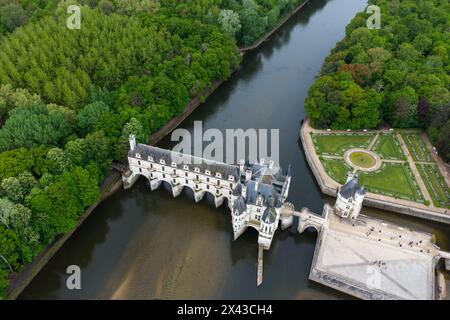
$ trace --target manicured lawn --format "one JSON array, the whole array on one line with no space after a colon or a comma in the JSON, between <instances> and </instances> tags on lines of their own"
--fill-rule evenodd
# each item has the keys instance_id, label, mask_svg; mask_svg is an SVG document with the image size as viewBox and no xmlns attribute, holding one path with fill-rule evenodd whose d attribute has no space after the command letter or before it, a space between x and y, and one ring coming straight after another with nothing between
<instances>
[{"instance_id":1,"label":"manicured lawn","mask_svg":"<svg viewBox=\"0 0 450 320\"><path fill-rule=\"evenodd\" d=\"M420 190L408 165L406 164L385 164L380 169L372 173L360 173L360 184L366 185L367 190L371 192L385 195L419 202L423 202L424 198Z\"/></svg>"},{"instance_id":2,"label":"manicured lawn","mask_svg":"<svg viewBox=\"0 0 450 320\"><path fill-rule=\"evenodd\" d=\"M371 140L375 136L372 134L312 134L312 138L316 149L317 154L336 155L342 156L348 149L355 148L367 148Z\"/></svg>"},{"instance_id":3,"label":"manicured lawn","mask_svg":"<svg viewBox=\"0 0 450 320\"><path fill-rule=\"evenodd\" d=\"M433 160L431 155L424 141L419 133L403 133L402 136L413 159L416 161L432 162Z\"/></svg>"},{"instance_id":4,"label":"manicured lawn","mask_svg":"<svg viewBox=\"0 0 450 320\"><path fill-rule=\"evenodd\" d=\"M343 185L346 181L346 176L348 172L353 170L342 160L334 159L322 159L322 163L328 175L334 180Z\"/></svg>"},{"instance_id":5,"label":"manicured lawn","mask_svg":"<svg viewBox=\"0 0 450 320\"><path fill-rule=\"evenodd\" d=\"M400 144L394 134L380 134L372 150L378 154L382 159L399 160L403 160L404 156L403 152L401 148Z\"/></svg>"},{"instance_id":6,"label":"manicured lawn","mask_svg":"<svg viewBox=\"0 0 450 320\"><path fill-rule=\"evenodd\" d=\"M450 191L448 187L444 178L436 165L426 165L418 164L417 167L422 178L432 198L433 202L436 207L450 208Z\"/></svg>"},{"instance_id":7,"label":"manicured lawn","mask_svg":"<svg viewBox=\"0 0 450 320\"><path fill-rule=\"evenodd\" d=\"M359 152L352 152L349 157L351 162L355 165L361 168L371 168L375 166L376 162L374 158L370 155L367 153L357 151Z\"/></svg>"}]
</instances>

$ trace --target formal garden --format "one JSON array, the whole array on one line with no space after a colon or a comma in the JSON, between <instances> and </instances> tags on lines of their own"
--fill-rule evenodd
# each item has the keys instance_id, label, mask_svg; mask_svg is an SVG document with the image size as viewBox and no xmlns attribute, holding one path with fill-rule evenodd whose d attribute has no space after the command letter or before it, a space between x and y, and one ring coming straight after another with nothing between
<instances>
[{"instance_id":1,"label":"formal garden","mask_svg":"<svg viewBox=\"0 0 450 320\"><path fill-rule=\"evenodd\" d=\"M354 133L350 132L341 133L325 132L314 132L311 136L317 154L326 172L332 179L341 184L345 183L348 171L360 171L360 183L364 185L369 192L394 198L408 200L428 205L432 203L435 207L448 208L450 195L449 189L444 178L438 168L419 131L408 131L400 132L402 137L426 187L432 199L426 199L410 166L406 155L394 131L377 133L373 132Z\"/></svg>"},{"instance_id":2,"label":"formal garden","mask_svg":"<svg viewBox=\"0 0 450 320\"><path fill-rule=\"evenodd\" d=\"M444 178L440 172L437 165L433 164L417 164L417 167L422 178L429 192L433 202L436 207L450 208L450 190L448 187Z\"/></svg>"},{"instance_id":3,"label":"formal garden","mask_svg":"<svg viewBox=\"0 0 450 320\"><path fill-rule=\"evenodd\" d=\"M312 139L314 143L317 155L332 156L343 156L346 151L353 148L362 148L364 149L368 147L371 141L376 135L370 134L351 134L353 133L346 134L342 133L322 134L316 134L312 133Z\"/></svg>"},{"instance_id":4,"label":"formal garden","mask_svg":"<svg viewBox=\"0 0 450 320\"><path fill-rule=\"evenodd\" d=\"M433 162L433 159L428 149L419 132L415 132L411 133L402 133L402 136L409 151L414 161L425 162Z\"/></svg>"},{"instance_id":5,"label":"formal garden","mask_svg":"<svg viewBox=\"0 0 450 320\"><path fill-rule=\"evenodd\" d=\"M402 160L406 161L406 157L403 152L399 142L395 135L391 134L380 134L372 149L375 152L383 159L394 160Z\"/></svg>"},{"instance_id":6,"label":"formal garden","mask_svg":"<svg viewBox=\"0 0 450 320\"><path fill-rule=\"evenodd\" d=\"M374 193L401 199L409 200L421 203L425 203L425 200L416 180L411 170L410 166L406 163L383 163L382 167L378 170L373 172L364 172L360 173L360 184L364 185L367 191Z\"/></svg>"}]
</instances>

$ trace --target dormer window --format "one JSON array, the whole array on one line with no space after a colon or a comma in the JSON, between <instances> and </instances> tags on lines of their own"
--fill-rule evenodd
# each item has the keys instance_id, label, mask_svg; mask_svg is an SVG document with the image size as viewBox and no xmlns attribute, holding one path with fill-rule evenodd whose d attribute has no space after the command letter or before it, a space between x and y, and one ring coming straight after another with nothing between
<instances>
[{"instance_id":1,"label":"dormer window","mask_svg":"<svg viewBox=\"0 0 450 320\"><path fill-rule=\"evenodd\" d=\"M205 170L205 174L208 175L210 175L211 174L209 170Z\"/></svg>"},{"instance_id":2,"label":"dormer window","mask_svg":"<svg viewBox=\"0 0 450 320\"><path fill-rule=\"evenodd\" d=\"M152 156L148 156L148 161L153 162L153 157Z\"/></svg>"},{"instance_id":3,"label":"dormer window","mask_svg":"<svg viewBox=\"0 0 450 320\"><path fill-rule=\"evenodd\" d=\"M165 160L161 159L160 158L160 163L164 165L165 165Z\"/></svg>"},{"instance_id":4,"label":"dormer window","mask_svg":"<svg viewBox=\"0 0 450 320\"><path fill-rule=\"evenodd\" d=\"M234 176L232 176L230 175L228 179L230 181L234 181Z\"/></svg>"},{"instance_id":5,"label":"dormer window","mask_svg":"<svg viewBox=\"0 0 450 320\"><path fill-rule=\"evenodd\" d=\"M199 171L200 173L200 169L199 168L195 168L194 171L198 173Z\"/></svg>"},{"instance_id":6,"label":"dormer window","mask_svg":"<svg viewBox=\"0 0 450 320\"><path fill-rule=\"evenodd\" d=\"M217 172L215 176L217 177L215 178L221 178L222 176L220 172Z\"/></svg>"},{"instance_id":7,"label":"dormer window","mask_svg":"<svg viewBox=\"0 0 450 320\"><path fill-rule=\"evenodd\" d=\"M183 168L185 170L189 170L189 167L186 165L184 165Z\"/></svg>"},{"instance_id":8,"label":"dormer window","mask_svg":"<svg viewBox=\"0 0 450 320\"><path fill-rule=\"evenodd\" d=\"M141 157L140 153L136 153L135 156L136 158L141 159Z\"/></svg>"},{"instance_id":9,"label":"dormer window","mask_svg":"<svg viewBox=\"0 0 450 320\"><path fill-rule=\"evenodd\" d=\"M260 194L257 198L257 206L262 206L263 199L261 195Z\"/></svg>"}]
</instances>

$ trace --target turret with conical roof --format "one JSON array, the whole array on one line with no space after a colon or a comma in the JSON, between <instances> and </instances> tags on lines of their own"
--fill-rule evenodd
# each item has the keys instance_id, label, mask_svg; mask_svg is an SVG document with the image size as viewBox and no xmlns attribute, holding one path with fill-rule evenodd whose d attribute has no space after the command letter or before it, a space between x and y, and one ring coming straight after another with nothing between
<instances>
[{"instance_id":1,"label":"turret with conical roof","mask_svg":"<svg viewBox=\"0 0 450 320\"><path fill-rule=\"evenodd\" d=\"M340 189L338 193L336 202L335 207L335 213L343 218L349 218L356 219L359 214L361 210L366 191L364 186L359 187L359 175L357 171L355 174L351 173L348 173L347 180L345 184Z\"/></svg>"}]
</instances>

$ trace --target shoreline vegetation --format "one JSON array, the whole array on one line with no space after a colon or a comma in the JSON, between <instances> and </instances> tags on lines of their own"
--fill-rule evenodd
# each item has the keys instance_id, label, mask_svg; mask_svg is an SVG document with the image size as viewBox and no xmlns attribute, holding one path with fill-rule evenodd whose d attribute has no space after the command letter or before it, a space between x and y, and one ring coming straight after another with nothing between
<instances>
[{"instance_id":1,"label":"shoreline vegetation","mask_svg":"<svg viewBox=\"0 0 450 320\"><path fill-rule=\"evenodd\" d=\"M334 138L350 135L359 136L365 136L371 133L373 142L388 134L395 134L397 138L401 138L405 131L393 133L386 129L370 131L363 131L331 130L333 131L315 129L309 124L309 119L305 119L302 124L299 133L307 161L322 192L335 198L339 189L345 182L346 169L354 170L341 156L331 155L325 156L319 151L324 147L324 142L316 139L320 136L331 137L335 145ZM448 203L444 206L436 206L441 203L431 201L434 197L428 194L426 200L403 197L393 195L393 185L401 182L401 177L392 177L390 172L382 178L390 181L380 181L380 177L376 177L371 183L370 178L371 172L366 173L361 171L360 176L367 188L368 192L365 198L365 205L383 210L395 212L447 224L450 224L450 214ZM407 177L402 179L405 181L396 188L411 188L420 194L426 194L431 191L429 183L423 180L419 173L412 173L418 164L412 160L412 154L401 160L380 160L392 162L387 164L391 167L394 166L407 171ZM434 163L429 165L436 166L435 172L439 172L439 167L443 170L444 164L437 155L431 153L431 144L427 143L427 150L432 156ZM332 165L327 165L327 161L335 161L334 167L341 163L345 169L339 167L333 172L339 172L342 176L338 177L336 174L332 174ZM354 147L350 143L342 148L337 147L343 156L345 150L350 150ZM375 174L383 175L386 168L381 167ZM407 155L407 146L402 144L403 153ZM371 148L366 144L355 147L360 148ZM389 193L382 189L390 186ZM375 184L371 189L370 183ZM408 132L416 132L409 130L404 129ZM333 144L331 147L336 148Z\"/></svg>"},{"instance_id":2,"label":"shoreline vegetation","mask_svg":"<svg viewBox=\"0 0 450 320\"><path fill-rule=\"evenodd\" d=\"M416 1L412 0L397 1L383 0L370 0L369 4L379 6L381 11L381 28L371 30L366 26L370 15L362 11L347 25L345 38L340 41L325 60L320 73L310 89L305 104L305 110L313 128L319 129L348 130L377 129L386 126L386 122L394 128L418 128L425 130L440 156L448 163L450 159L450 67L450 44L448 40L448 22L450 18L450 2L435 0Z\"/></svg>"},{"instance_id":3,"label":"shoreline vegetation","mask_svg":"<svg viewBox=\"0 0 450 320\"><path fill-rule=\"evenodd\" d=\"M224 65L213 61L214 57L199 62L211 68L211 77L220 79L204 81L202 85L198 80L193 82L185 79L177 80L184 84L193 83L188 93L184 93L182 88L177 88L173 80L180 76L174 74L184 62L170 60L173 64L166 69L167 63L162 64L166 78L157 79L177 94L186 97L190 95L191 99L167 96L165 104L180 107L170 113L165 112L163 107L158 109L154 107L155 102L150 95L155 94L164 98L168 93L163 86L155 89L155 82L145 74L138 77L131 75L120 88L112 90L106 87L97 87L94 78L89 73L83 74L83 70L73 69L76 75L86 83L75 82L79 87L68 88L64 82L70 80L70 74L66 74L57 79L57 85L52 87L50 80L38 79L42 70L34 74L25 72L26 76L20 80L19 73L36 66L34 61L29 65L18 57L17 66L11 65L12 57L0 56L0 63L7 72L0 75L0 132L8 141L0 146L0 180L10 182L0 187L0 220L6 228L0 231L0 236L12 238L5 240L5 251L9 251L8 267L13 268L9 260L14 260L14 275L8 286L7 268L0 264L0 299L4 288L7 299L15 299L42 268L90 214L99 203L119 189L122 184L121 176L111 168L111 152L115 161L121 161L128 145L126 139L129 133L135 133L141 142L147 141L146 137L150 137L150 143L155 144L173 130L211 94L238 69L241 61L237 54L237 50L232 54L230 50L232 46L229 41L214 29L220 28L222 33L227 33L227 20L222 14L230 14L227 8L217 13L220 22L218 27L208 26L207 31L215 33L213 37L203 34L203 40L211 41L218 57L223 46L229 47L228 52L220 59L230 64ZM198 22L195 16L184 19L171 18L170 10L178 10L172 1L142 1L141 7L124 6L124 1L98 1L98 8L89 8L83 7L82 12L88 17L87 21L94 28L97 19L109 20L99 16L100 8L106 16L112 15L117 19L129 17L118 23L126 24L132 15L139 15L139 18L132 22L138 25L151 27L153 22L157 24L159 30L151 30L154 36L166 32L178 34L181 38L169 40L171 46L180 46L180 40L188 37L188 47L193 48L198 39L191 37L191 33L195 35L199 33L195 27L202 28L204 22ZM36 216L42 216L49 207L45 207L46 197L45 190L58 182L61 174L69 180L84 181L84 185L70 186L91 191L85 195L86 201L73 211L76 217L68 224L61 220L62 230L48 236L47 244L39 244L40 233L48 233L48 230L34 230L35 246L34 251L29 248L30 239L22 235L16 236L9 231L24 229L32 229L37 225ZM44 118L50 115L55 116L54 121L49 123L45 130L59 130L58 121L67 122L67 131L59 137L54 137L42 145L61 146L65 144L64 148L53 148L40 146L43 137L30 137L37 143L33 145L24 145L14 133L19 127L10 124L16 122L21 125L25 118ZM279 1L270 11L272 22L266 17L264 36L260 38L261 26L252 33L256 37L250 50L256 49L270 37L310 0L302 1ZM13 44L10 39L34 41L43 41L40 36L29 38L33 31L26 22L22 28L19 24L16 31L2 39L0 34L0 47L6 48L5 52L12 52ZM30 22L45 39L46 31L38 19L45 19L50 13L57 12L61 15L64 4L53 1L45 10L37 9L39 18L31 18ZM261 1L243 0L242 5L250 16L264 12L261 8L268 5ZM157 120L141 115L139 110L147 104L152 102L150 115L157 115ZM25 217L26 226L13 226L10 218L20 214ZM25 161L27 165L9 173L5 167L18 161ZM191 49L187 49L184 63L191 63L195 54ZM105 131L110 125L116 132L95 135L99 127ZM22 198L11 200L8 195L12 195L18 190L23 190ZM102 75L97 81L111 81L115 75ZM111 145L110 137L114 137L115 150L105 150L105 145ZM58 34L58 29L52 21L59 18L55 17L46 21L55 28L51 32ZM88 152L98 153L104 157L89 159ZM205 47L203 43L200 47L202 56L212 47ZM35 59L42 59L42 54L48 53L48 47L44 47L42 53ZM195 25L188 27L186 24L189 19L194 19ZM23 250L28 251L29 256L24 264ZM55 190L66 187L68 183L61 182ZM160 65L147 67L157 73ZM149 18L156 12L162 12L158 18ZM21 177L22 172L32 171L29 176ZM30 114L22 109L37 108ZM233 35L238 43L242 42L235 33ZM142 70L135 69L131 73L142 73ZM248 51L248 47L240 51L241 55ZM52 104L56 102L66 106L62 107ZM282 12L289 7L294 11ZM0 28L0 33L7 33L4 29ZM27 157L25 153L32 153L32 157ZM110 24L107 28L114 29L114 25ZM36 214L35 207L42 211ZM151 121L150 125L145 125L145 121ZM72 172L79 173L71 178ZM24 69L19 71L21 62ZM111 48L119 52L121 48ZM155 3L159 4L158 9L154 7ZM35 123L29 124L36 129ZM154 48L148 48L154 54ZM33 50L22 43L28 50ZM62 47L57 47L56 54ZM79 107L87 102L86 107ZM133 43L125 47L131 46L134 50ZM64 220L64 216L56 218ZM159 46L165 45L160 41ZM126 104L128 109L121 106ZM83 152L86 147L90 150ZM54 62L61 63L60 59ZM65 93L58 94L59 90ZM70 93L77 92L76 96ZM130 62L125 65L130 67ZM96 183L101 188L95 187ZM239 37L243 37L241 31ZM139 37L139 33L133 36ZM166 54L170 51L166 48ZM16 115L16 109L20 110ZM182 47L177 50L183 51ZM9 85L12 81L14 86ZM0 7L0 18L2 12ZM79 157L80 153L85 155ZM169 23L163 20L168 19Z\"/></svg>"}]
</instances>

